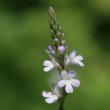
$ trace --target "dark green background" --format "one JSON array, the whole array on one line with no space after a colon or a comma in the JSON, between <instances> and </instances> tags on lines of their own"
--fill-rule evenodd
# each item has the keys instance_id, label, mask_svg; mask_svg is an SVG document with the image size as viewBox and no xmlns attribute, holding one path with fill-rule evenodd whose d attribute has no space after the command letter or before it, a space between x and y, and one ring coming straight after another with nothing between
<instances>
[{"instance_id":1,"label":"dark green background","mask_svg":"<svg viewBox=\"0 0 110 110\"><path fill-rule=\"evenodd\" d=\"M48 22L48 16L47 11L49 6L52 5L56 10L59 17L65 33L65 38L67 41L70 50L77 50L80 55L81 53L84 57L85 68L77 68L78 77L81 82L81 86L75 89L74 93L68 96L65 102L65 110L110 110L110 1L108 0L1 0L0 3L0 110L58 110L58 104L49 105L44 102L44 99L41 94L43 90L50 90L50 86L49 82L52 72L46 73L43 72L42 69L43 68L42 63L45 59L49 59L44 51L51 42L50 32Z\"/></svg>"}]
</instances>

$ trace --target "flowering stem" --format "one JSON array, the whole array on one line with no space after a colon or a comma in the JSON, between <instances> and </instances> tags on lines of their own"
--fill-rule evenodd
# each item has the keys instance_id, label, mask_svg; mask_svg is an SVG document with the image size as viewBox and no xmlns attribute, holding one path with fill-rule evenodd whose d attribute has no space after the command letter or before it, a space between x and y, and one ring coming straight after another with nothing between
<instances>
[{"instance_id":1,"label":"flowering stem","mask_svg":"<svg viewBox=\"0 0 110 110\"><path fill-rule=\"evenodd\" d=\"M58 71L60 76L60 80L58 81L53 85L52 92L48 92L44 91L42 93L43 97L45 97L45 101L49 104L51 104L57 101L59 101L59 106L58 110L65 110L64 105L65 99L67 95L68 94L73 92L73 87L79 87L80 85L80 81L74 78L76 74L72 68L72 64L73 65L75 64L83 67L84 66L83 61L82 63L83 57L80 55L76 55L76 53L74 50L68 57L67 50L68 48L66 42L64 38L64 33L62 32L62 28L58 21L58 19L54 9L52 8L54 7L49 7L48 13L49 15L49 22L51 33L52 40L52 44L48 46L48 50L47 48L46 51L50 58L50 60L45 60L43 64L44 66L44 71L47 72L54 68Z\"/></svg>"},{"instance_id":2,"label":"flowering stem","mask_svg":"<svg viewBox=\"0 0 110 110\"><path fill-rule=\"evenodd\" d=\"M59 110L64 110L63 104L64 106L64 100L63 100L59 107Z\"/></svg>"},{"instance_id":3,"label":"flowering stem","mask_svg":"<svg viewBox=\"0 0 110 110\"><path fill-rule=\"evenodd\" d=\"M64 110L64 102L67 95L64 89L64 87L62 91L62 96L59 100L59 109L57 110Z\"/></svg>"},{"instance_id":4,"label":"flowering stem","mask_svg":"<svg viewBox=\"0 0 110 110\"><path fill-rule=\"evenodd\" d=\"M56 59L58 62L60 66L61 67L57 70L59 70L59 74L61 75L61 71L64 70L65 66L64 63L66 50L65 45L66 45L66 41L64 39L64 33L62 32L62 28L58 21L58 20L55 10L54 11L53 7L50 6L48 11L49 17L49 21L51 32L52 30L51 34L53 41L55 41L53 45L54 47L55 49L56 47ZM63 87L61 97L59 99L59 110L64 110L64 104L66 93Z\"/></svg>"}]
</instances>

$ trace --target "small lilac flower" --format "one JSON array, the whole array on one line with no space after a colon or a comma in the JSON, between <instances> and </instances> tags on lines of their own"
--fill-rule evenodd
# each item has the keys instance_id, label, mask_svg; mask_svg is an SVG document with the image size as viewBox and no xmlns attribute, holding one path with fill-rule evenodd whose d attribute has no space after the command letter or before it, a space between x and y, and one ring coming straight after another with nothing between
<instances>
[{"instance_id":1,"label":"small lilac flower","mask_svg":"<svg viewBox=\"0 0 110 110\"><path fill-rule=\"evenodd\" d=\"M56 102L58 100L58 96L54 94L51 93L53 92L49 92L43 91L42 95L44 95L42 96L46 98L45 101L49 104Z\"/></svg>"},{"instance_id":2,"label":"small lilac flower","mask_svg":"<svg viewBox=\"0 0 110 110\"><path fill-rule=\"evenodd\" d=\"M82 63L83 57L80 55L76 55L76 51L73 51L72 54L71 52L69 56L67 56L67 62L69 62L69 63L78 65L82 67L84 66L83 61Z\"/></svg>"},{"instance_id":3,"label":"small lilac flower","mask_svg":"<svg viewBox=\"0 0 110 110\"><path fill-rule=\"evenodd\" d=\"M47 72L54 68L54 66L53 62L49 61L50 60L45 60L43 63L44 66L43 71Z\"/></svg>"},{"instance_id":4,"label":"small lilac flower","mask_svg":"<svg viewBox=\"0 0 110 110\"><path fill-rule=\"evenodd\" d=\"M69 71L67 74L67 71L63 70L61 72L62 81L61 79L58 83L59 88L60 87L64 87L65 85L65 89L66 93L72 93L73 91L73 87L79 87L80 85L80 81L76 79L74 79L75 75L75 72L73 71Z\"/></svg>"},{"instance_id":5,"label":"small lilac flower","mask_svg":"<svg viewBox=\"0 0 110 110\"><path fill-rule=\"evenodd\" d=\"M63 45L58 47L58 51L62 54L64 53L65 49L65 47Z\"/></svg>"},{"instance_id":6,"label":"small lilac flower","mask_svg":"<svg viewBox=\"0 0 110 110\"><path fill-rule=\"evenodd\" d=\"M42 93L43 97L45 97L45 102L49 104L55 103L58 99L60 97L59 90L59 89L55 87L52 92L48 92L44 91Z\"/></svg>"}]
</instances>

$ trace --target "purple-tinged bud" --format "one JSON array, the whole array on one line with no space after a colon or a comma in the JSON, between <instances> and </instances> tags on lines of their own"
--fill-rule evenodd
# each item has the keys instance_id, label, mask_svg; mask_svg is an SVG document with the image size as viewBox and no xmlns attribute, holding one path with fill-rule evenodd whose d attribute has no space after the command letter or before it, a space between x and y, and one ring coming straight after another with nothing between
<instances>
[{"instance_id":1,"label":"purple-tinged bud","mask_svg":"<svg viewBox=\"0 0 110 110\"><path fill-rule=\"evenodd\" d=\"M59 50L60 54L63 54L65 50L65 47L63 45L58 47L58 52Z\"/></svg>"}]
</instances>

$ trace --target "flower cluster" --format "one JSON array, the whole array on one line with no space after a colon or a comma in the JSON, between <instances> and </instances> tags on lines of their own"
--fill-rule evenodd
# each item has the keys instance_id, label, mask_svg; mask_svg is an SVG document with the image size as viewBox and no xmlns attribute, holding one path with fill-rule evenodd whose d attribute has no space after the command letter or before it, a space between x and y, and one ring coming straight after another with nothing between
<instances>
[{"instance_id":1,"label":"flower cluster","mask_svg":"<svg viewBox=\"0 0 110 110\"><path fill-rule=\"evenodd\" d=\"M74 87L79 87L80 85L80 81L75 78L76 76L76 74L74 70L73 69L74 65L77 65L83 67L84 65L82 61L83 61L83 57L81 55L77 55L76 51L72 51L68 56L67 52L68 46L67 48L66 41L64 39L64 32L63 34L62 29L58 22L57 16L56 16L55 12L51 6L49 9L49 20L51 32L52 38L52 44L48 46L48 50L47 48L46 51L49 56L50 60L45 60L43 63L44 68L43 69L44 72L48 72L54 69L56 69L58 72L60 76L60 80L54 84L54 86L52 90L52 92L48 92L44 91L42 93L43 97L45 97L45 101L49 104L53 103L63 98L64 98L65 94L73 93Z\"/></svg>"}]
</instances>

